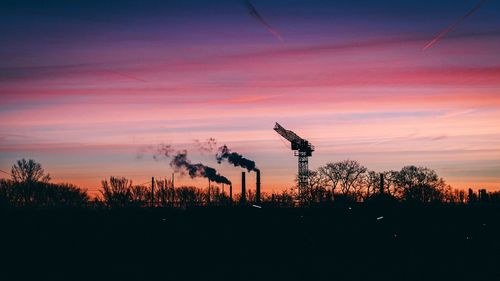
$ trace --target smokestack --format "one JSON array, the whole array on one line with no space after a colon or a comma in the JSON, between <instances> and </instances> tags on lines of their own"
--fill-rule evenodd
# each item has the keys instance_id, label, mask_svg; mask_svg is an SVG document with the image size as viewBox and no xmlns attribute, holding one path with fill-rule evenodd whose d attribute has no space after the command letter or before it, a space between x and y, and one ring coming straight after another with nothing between
<instances>
[{"instance_id":1,"label":"smokestack","mask_svg":"<svg viewBox=\"0 0 500 281\"><path fill-rule=\"evenodd\" d=\"M230 184L229 195L231 203L232 201L232 184Z\"/></svg>"},{"instance_id":2,"label":"smokestack","mask_svg":"<svg viewBox=\"0 0 500 281\"><path fill-rule=\"evenodd\" d=\"M245 204L246 202L246 186L245 177L246 173L244 172L242 172L242 176L241 191L241 197L240 202L241 204Z\"/></svg>"},{"instance_id":3,"label":"smokestack","mask_svg":"<svg viewBox=\"0 0 500 281\"><path fill-rule=\"evenodd\" d=\"M380 175L380 194L383 194L384 192L384 175L382 172Z\"/></svg>"},{"instance_id":4,"label":"smokestack","mask_svg":"<svg viewBox=\"0 0 500 281\"><path fill-rule=\"evenodd\" d=\"M261 184L260 179L260 170L256 170L256 200L255 198L256 202L256 203L260 203L260 188Z\"/></svg>"}]
</instances>

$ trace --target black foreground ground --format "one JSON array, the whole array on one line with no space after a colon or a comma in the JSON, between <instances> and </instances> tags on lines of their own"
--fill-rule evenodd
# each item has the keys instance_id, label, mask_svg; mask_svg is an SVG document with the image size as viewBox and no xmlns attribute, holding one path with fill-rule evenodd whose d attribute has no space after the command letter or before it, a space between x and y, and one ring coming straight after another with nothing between
<instances>
[{"instance_id":1,"label":"black foreground ground","mask_svg":"<svg viewBox=\"0 0 500 281\"><path fill-rule=\"evenodd\" d=\"M1 243L0 280L500 280L500 209L490 207L410 206L385 208L356 205L342 207L301 209L245 208L196 208L185 210L158 209L122 210L0 210Z\"/></svg>"}]
</instances>

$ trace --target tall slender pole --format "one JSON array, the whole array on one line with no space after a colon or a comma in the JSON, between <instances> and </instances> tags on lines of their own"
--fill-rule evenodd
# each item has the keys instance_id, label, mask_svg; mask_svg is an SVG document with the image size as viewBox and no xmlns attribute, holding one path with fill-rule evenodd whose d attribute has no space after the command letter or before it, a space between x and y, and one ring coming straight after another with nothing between
<instances>
[{"instance_id":1,"label":"tall slender pole","mask_svg":"<svg viewBox=\"0 0 500 281\"><path fill-rule=\"evenodd\" d=\"M260 174L260 170L256 170L256 196L255 200L257 204L259 204L261 200L260 196L261 194L261 189Z\"/></svg>"},{"instance_id":2,"label":"tall slender pole","mask_svg":"<svg viewBox=\"0 0 500 281\"><path fill-rule=\"evenodd\" d=\"M210 195L211 191L210 188L211 182L209 178L208 183L208 192L207 201L209 204L211 200L210 196L211 198L211 193Z\"/></svg>"},{"instance_id":3,"label":"tall slender pole","mask_svg":"<svg viewBox=\"0 0 500 281\"><path fill-rule=\"evenodd\" d=\"M245 204L246 202L246 187L245 172L242 172L242 176L241 191L241 200L240 198L241 204Z\"/></svg>"},{"instance_id":4,"label":"tall slender pole","mask_svg":"<svg viewBox=\"0 0 500 281\"><path fill-rule=\"evenodd\" d=\"M168 181L167 176L164 181L164 188L162 194L163 192L163 201L164 199L163 205L164 203L163 207L167 206L168 202Z\"/></svg>"},{"instance_id":5,"label":"tall slender pole","mask_svg":"<svg viewBox=\"0 0 500 281\"><path fill-rule=\"evenodd\" d=\"M172 207L176 206L175 205L175 192L174 177L174 173L172 173L171 188L172 189L171 192L171 199Z\"/></svg>"},{"instance_id":6,"label":"tall slender pole","mask_svg":"<svg viewBox=\"0 0 500 281\"><path fill-rule=\"evenodd\" d=\"M154 177L152 177L152 182L151 197L151 207L155 206L154 205L154 190L155 184Z\"/></svg>"},{"instance_id":7,"label":"tall slender pole","mask_svg":"<svg viewBox=\"0 0 500 281\"><path fill-rule=\"evenodd\" d=\"M380 194L383 194L384 192L384 175L382 172L380 175Z\"/></svg>"}]
</instances>

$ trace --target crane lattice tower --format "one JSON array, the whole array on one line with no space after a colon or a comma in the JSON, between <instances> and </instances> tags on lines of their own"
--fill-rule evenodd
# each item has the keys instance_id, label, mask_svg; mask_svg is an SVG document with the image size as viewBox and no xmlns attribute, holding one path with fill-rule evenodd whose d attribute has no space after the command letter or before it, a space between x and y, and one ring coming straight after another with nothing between
<instances>
[{"instance_id":1,"label":"crane lattice tower","mask_svg":"<svg viewBox=\"0 0 500 281\"><path fill-rule=\"evenodd\" d=\"M291 143L291 148L294 152L294 154L298 159L298 177L299 199L300 203L304 203L306 193L307 194L309 173L308 164L308 157L312 156L312 152L314 151L314 146L312 145L306 140L300 137L292 131L284 129L280 124L276 123L274 129L275 131Z\"/></svg>"}]
</instances>

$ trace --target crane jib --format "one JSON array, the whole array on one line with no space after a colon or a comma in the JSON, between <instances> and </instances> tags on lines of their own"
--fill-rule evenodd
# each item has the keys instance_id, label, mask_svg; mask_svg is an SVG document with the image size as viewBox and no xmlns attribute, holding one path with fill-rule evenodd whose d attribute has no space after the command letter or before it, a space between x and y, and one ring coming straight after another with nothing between
<instances>
[{"instance_id":1,"label":"crane jib","mask_svg":"<svg viewBox=\"0 0 500 281\"><path fill-rule=\"evenodd\" d=\"M291 143L291 150L295 151L294 155L298 157L298 173L297 177L299 193L299 201L301 205L305 203L305 198L309 184L308 157L312 156L312 152L314 151L314 147L306 140L300 137L292 131L284 129L280 124L276 123L274 129L276 132Z\"/></svg>"}]
</instances>

